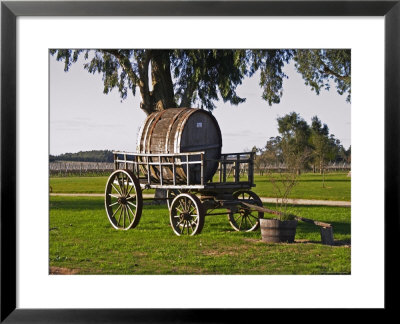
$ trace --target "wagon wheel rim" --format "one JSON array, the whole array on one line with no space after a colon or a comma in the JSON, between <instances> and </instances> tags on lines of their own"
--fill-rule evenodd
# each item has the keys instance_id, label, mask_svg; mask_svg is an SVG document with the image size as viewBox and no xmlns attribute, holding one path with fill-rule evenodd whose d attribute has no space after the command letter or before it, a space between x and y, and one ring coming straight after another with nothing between
<instances>
[{"instance_id":1,"label":"wagon wheel rim","mask_svg":"<svg viewBox=\"0 0 400 324\"><path fill-rule=\"evenodd\" d=\"M240 231L249 232L254 231L258 229L260 224L259 219L264 217L264 212L253 211L249 208L238 204L235 209L229 209L228 218L231 225L236 231ZM233 199L235 200L247 202L247 203L262 206L262 202L258 195L251 191L240 191L233 194Z\"/></svg>"},{"instance_id":2,"label":"wagon wheel rim","mask_svg":"<svg viewBox=\"0 0 400 324\"><path fill-rule=\"evenodd\" d=\"M177 189L168 189L167 192L167 204L169 211L171 208L172 202L176 196L180 194L182 192Z\"/></svg>"},{"instance_id":3,"label":"wagon wheel rim","mask_svg":"<svg viewBox=\"0 0 400 324\"><path fill-rule=\"evenodd\" d=\"M202 205L200 201L195 195L186 193L182 193L175 197L171 204L170 213L170 223L173 230L176 235L181 236L183 235L192 236L200 233L203 227L205 214Z\"/></svg>"},{"instance_id":4,"label":"wagon wheel rim","mask_svg":"<svg viewBox=\"0 0 400 324\"><path fill-rule=\"evenodd\" d=\"M126 230L136 227L139 223L142 211L142 192L137 178L128 170L116 170L109 177L106 185L105 196L105 207L108 218L111 224L115 229Z\"/></svg>"}]
</instances>

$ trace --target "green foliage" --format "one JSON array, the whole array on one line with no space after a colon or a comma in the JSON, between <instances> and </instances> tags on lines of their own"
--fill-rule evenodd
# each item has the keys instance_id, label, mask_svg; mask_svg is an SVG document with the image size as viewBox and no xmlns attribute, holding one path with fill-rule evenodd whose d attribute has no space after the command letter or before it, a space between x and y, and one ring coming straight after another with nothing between
<instances>
[{"instance_id":1,"label":"green foliage","mask_svg":"<svg viewBox=\"0 0 400 324\"><path fill-rule=\"evenodd\" d=\"M312 119L311 131L311 135L310 140L313 146L313 157L314 163L319 164L321 174L323 171L324 165L327 159L335 156L338 149L336 145L336 141L333 137L329 138L329 128L325 123L323 126L321 122L316 115Z\"/></svg>"},{"instance_id":2,"label":"green foliage","mask_svg":"<svg viewBox=\"0 0 400 324\"><path fill-rule=\"evenodd\" d=\"M79 56L83 54L86 61L84 68L90 73L102 73L104 86L103 92L107 94L114 89L118 90L122 99L126 98L129 91L136 96L136 88L139 88L142 100L141 107L148 113L156 110L174 107L188 107L195 105L210 110L214 109L219 96L226 102L237 105L247 100L238 96L236 92L237 86L241 84L244 78L253 76L255 72L260 71L260 86L263 90L262 97L270 105L279 103L283 93L283 80L288 77L282 70L285 64L294 58L297 70L318 95L321 89L329 89L328 79L333 79L340 94L348 93L347 101L350 101L350 75L351 59L350 50L309 50L275 49L265 50L255 49L251 50L201 49L169 49L161 50L131 49L101 49L91 50L51 49L50 54L55 56L56 60L64 62L64 70L68 71L72 64L76 62ZM153 85L153 91L149 87L149 67L151 67L151 74Z\"/></svg>"},{"instance_id":3,"label":"green foliage","mask_svg":"<svg viewBox=\"0 0 400 324\"><path fill-rule=\"evenodd\" d=\"M295 219L295 215L288 213L290 212L287 212L283 213L277 217L278 219L282 221L293 220Z\"/></svg>"},{"instance_id":4,"label":"green foliage","mask_svg":"<svg viewBox=\"0 0 400 324\"><path fill-rule=\"evenodd\" d=\"M112 151L106 150L92 150L90 151L80 151L76 153L66 153L59 155L56 156L52 155L49 156L49 160L50 162L59 161L68 161L91 162L113 162L114 160Z\"/></svg>"},{"instance_id":5,"label":"green foliage","mask_svg":"<svg viewBox=\"0 0 400 324\"><path fill-rule=\"evenodd\" d=\"M341 145L340 140L336 139L334 135L329 133L329 129L327 125L322 123L317 116L314 116L310 126L298 113L293 112L277 119L280 136L272 137L268 140L264 148L257 148L258 154L256 158L255 165L259 172L267 165L274 165L285 164L291 170L310 170L310 163L319 165L320 169L323 169L327 161L336 162L344 162L351 163L351 147L347 150Z\"/></svg>"},{"instance_id":6,"label":"green foliage","mask_svg":"<svg viewBox=\"0 0 400 324\"><path fill-rule=\"evenodd\" d=\"M332 79L336 85L337 92L342 95L347 93L346 101L350 102L351 98L351 50L347 49L340 50L336 49L315 49L311 50L296 50L294 57L296 67L298 72L302 74L305 84L311 86L312 90L319 94L322 89L330 90L329 79Z\"/></svg>"},{"instance_id":7,"label":"green foliage","mask_svg":"<svg viewBox=\"0 0 400 324\"><path fill-rule=\"evenodd\" d=\"M282 152L283 159L286 165L290 170L298 171L306 167L311 155L312 149L310 142L311 129L305 120L301 118L299 114L293 112L277 119L278 125L278 130L282 137L280 144Z\"/></svg>"}]
</instances>

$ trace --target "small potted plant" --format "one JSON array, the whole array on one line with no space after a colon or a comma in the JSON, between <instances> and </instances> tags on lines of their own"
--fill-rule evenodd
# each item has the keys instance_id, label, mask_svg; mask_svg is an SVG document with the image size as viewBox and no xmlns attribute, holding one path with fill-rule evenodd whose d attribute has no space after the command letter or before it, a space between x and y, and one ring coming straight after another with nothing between
<instances>
[{"instance_id":1,"label":"small potted plant","mask_svg":"<svg viewBox=\"0 0 400 324\"><path fill-rule=\"evenodd\" d=\"M265 218L260 220L260 224L261 230L262 241L268 243L275 243L286 242L290 243L294 242L296 232L297 224L297 220L293 218L290 214L283 214L277 217L279 218L269 219Z\"/></svg>"},{"instance_id":2,"label":"small potted plant","mask_svg":"<svg viewBox=\"0 0 400 324\"><path fill-rule=\"evenodd\" d=\"M262 241L267 243L294 242L297 225L297 220L294 215L290 214L287 207L289 194L297 183L297 173L293 172L286 173L280 173L278 177L275 175L270 175L270 180L273 185L276 197L276 204L278 211L270 210L270 213L275 215L275 218L269 218L260 219Z\"/></svg>"}]
</instances>

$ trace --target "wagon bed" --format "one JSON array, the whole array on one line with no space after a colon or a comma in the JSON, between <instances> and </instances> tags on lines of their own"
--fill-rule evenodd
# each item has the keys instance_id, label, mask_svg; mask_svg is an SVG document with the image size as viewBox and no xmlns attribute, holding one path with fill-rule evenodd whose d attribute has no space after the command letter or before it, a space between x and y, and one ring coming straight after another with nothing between
<instances>
[{"instance_id":1,"label":"wagon bed","mask_svg":"<svg viewBox=\"0 0 400 324\"><path fill-rule=\"evenodd\" d=\"M219 190L248 189L255 186L254 181L254 152L234 153L228 153L222 154L219 160L205 160L205 151L167 154L148 154L119 151L114 151L114 170L125 169L131 170L138 180L142 189L156 189ZM218 168L215 176L210 181L205 181L204 176L204 169L207 163L213 161L218 161ZM177 174L178 167L185 170L187 178L185 183L177 180ZM194 173L189 169L198 165L197 173L200 174L200 181L192 181L191 176ZM164 168L169 168L172 172L172 179L164 180ZM158 179L154 179L151 174L157 172Z\"/></svg>"},{"instance_id":2,"label":"wagon bed","mask_svg":"<svg viewBox=\"0 0 400 324\"><path fill-rule=\"evenodd\" d=\"M167 154L150 154L114 151L114 171L107 181L105 193L105 206L108 218L113 227L117 229L127 230L137 226L141 217L143 205L143 200L152 199L157 200L166 199L169 210L171 226L176 235L192 235L199 234L203 228L205 216L218 215L227 215L231 226L237 231L255 231L259 226L259 219L263 217L263 212L249 208L246 204L262 206L261 199L249 189L255 186L254 181L254 152L220 154L220 159L206 159L206 152L202 151ZM143 198L142 191L147 189L165 189L167 193L166 197ZM204 174L208 163L214 166L216 171L211 179L205 179Z\"/></svg>"}]
</instances>

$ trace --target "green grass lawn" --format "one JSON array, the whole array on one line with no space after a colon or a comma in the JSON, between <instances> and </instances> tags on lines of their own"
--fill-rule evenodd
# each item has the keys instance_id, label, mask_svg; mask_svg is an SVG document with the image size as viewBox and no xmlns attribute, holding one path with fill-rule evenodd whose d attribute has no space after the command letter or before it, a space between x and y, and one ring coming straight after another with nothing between
<instances>
[{"instance_id":1,"label":"green grass lawn","mask_svg":"<svg viewBox=\"0 0 400 324\"><path fill-rule=\"evenodd\" d=\"M323 188L322 175L310 173L306 173L301 175L289 198L315 199L326 200L351 201L351 178L347 177L347 173L334 173L326 174L325 177L324 187ZM260 197L275 197L272 183L268 176L262 176L256 175L255 180L256 186L254 190Z\"/></svg>"},{"instance_id":2,"label":"green grass lawn","mask_svg":"<svg viewBox=\"0 0 400 324\"><path fill-rule=\"evenodd\" d=\"M325 184L325 189L322 185L322 176L318 174L308 173L301 175L297 184L291 193L290 198L316 199L327 200L351 201L351 182L350 178L346 176L346 173L331 173L326 175ZM107 177L80 177L50 177L50 184L53 193L104 193ZM267 176L262 176L256 175L255 180L256 186L253 190L261 197L275 197L273 187L271 182ZM150 193L154 191L146 190L145 193Z\"/></svg>"},{"instance_id":3,"label":"green grass lawn","mask_svg":"<svg viewBox=\"0 0 400 324\"><path fill-rule=\"evenodd\" d=\"M260 230L249 233L236 232L231 228L226 216L214 216L206 217L204 228L201 234L193 237L179 237L174 234L169 224L168 210L166 206L145 205L140 223L137 228L127 231L118 231L113 229L106 216L103 199L98 197L50 197L50 266L72 270L80 274L303 274L350 273L351 250L350 245L350 208L338 207L294 207L292 211L301 216L331 223L334 228L335 246L327 246L320 244L319 228L313 225L299 222L296 234L296 244L266 244L261 241Z\"/></svg>"},{"instance_id":4,"label":"green grass lawn","mask_svg":"<svg viewBox=\"0 0 400 324\"><path fill-rule=\"evenodd\" d=\"M108 177L104 176L85 177L73 176L68 177L50 177L50 183L51 189L53 193L104 193L106 184Z\"/></svg>"}]
</instances>

